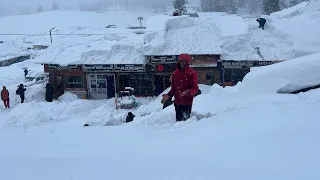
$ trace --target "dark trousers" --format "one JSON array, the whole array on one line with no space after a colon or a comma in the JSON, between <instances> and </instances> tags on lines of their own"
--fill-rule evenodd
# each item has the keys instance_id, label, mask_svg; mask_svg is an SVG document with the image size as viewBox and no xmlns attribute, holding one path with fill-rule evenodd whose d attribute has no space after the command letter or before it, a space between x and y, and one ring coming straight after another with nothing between
<instances>
[{"instance_id":1,"label":"dark trousers","mask_svg":"<svg viewBox=\"0 0 320 180\"><path fill-rule=\"evenodd\" d=\"M176 117L176 121L186 121L189 117L190 119L190 117L192 106L177 105L175 104Z\"/></svg>"},{"instance_id":2,"label":"dark trousers","mask_svg":"<svg viewBox=\"0 0 320 180\"><path fill-rule=\"evenodd\" d=\"M9 108L10 107L9 103L9 99L5 100L3 100L3 101L5 108Z\"/></svg>"},{"instance_id":3,"label":"dark trousers","mask_svg":"<svg viewBox=\"0 0 320 180\"><path fill-rule=\"evenodd\" d=\"M264 31L265 22L261 22L263 23L259 23L259 28L263 29Z\"/></svg>"},{"instance_id":4,"label":"dark trousers","mask_svg":"<svg viewBox=\"0 0 320 180\"><path fill-rule=\"evenodd\" d=\"M24 95L20 95L21 100L21 104L22 102L23 104L25 97Z\"/></svg>"}]
</instances>

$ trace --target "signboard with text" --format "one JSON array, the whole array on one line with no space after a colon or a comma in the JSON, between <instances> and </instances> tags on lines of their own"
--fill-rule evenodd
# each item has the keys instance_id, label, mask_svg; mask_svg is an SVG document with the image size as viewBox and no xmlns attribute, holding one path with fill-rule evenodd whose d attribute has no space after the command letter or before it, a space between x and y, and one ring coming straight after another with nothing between
<instances>
[{"instance_id":1,"label":"signboard with text","mask_svg":"<svg viewBox=\"0 0 320 180\"><path fill-rule=\"evenodd\" d=\"M142 72L146 71L145 65L143 64L118 64L114 65L114 71L117 72Z\"/></svg>"},{"instance_id":2,"label":"signboard with text","mask_svg":"<svg viewBox=\"0 0 320 180\"><path fill-rule=\"evenodd\" d=\"M150 56L150 62L153 63L176 63L177 61L177 56Z\"/></svg>"},{"instance_id":3,"label":"signboard with text","mask_svg":"<svg viewBox=\"0 0 320 180\"><path fill-rule=\"evenodd\" d=\"M51 70L75 70L80 69L81 65L71 65L63 66L56 64L48 64L48 69Z\"/></svg>"},{"instance_id":4,"label":"signboard with text","mask_svg":"<svg viewBox=\"0 0 320 180\"><path fill-rule=\"evenodd\" d=\"M230 62L229 60L229 62L223 61L222 63L222 67L226 69L234 69L249 68L253 67L254 65L253 61L234 61Z\"/></svg>"},{"instance_id":5,"label":"signboard with text","mask_svg":"<svg viewBox=\"0 0 320 180\"><path fill-rule=\"evenodd\" d=\"M112 72L114 70L114 66L112 64L108 65L104 64L102 65L97 65L93 64L95 65L83 65L83 67L82 67L85 72L99 71L100 72Z\"/></svg>"}]
</instances>

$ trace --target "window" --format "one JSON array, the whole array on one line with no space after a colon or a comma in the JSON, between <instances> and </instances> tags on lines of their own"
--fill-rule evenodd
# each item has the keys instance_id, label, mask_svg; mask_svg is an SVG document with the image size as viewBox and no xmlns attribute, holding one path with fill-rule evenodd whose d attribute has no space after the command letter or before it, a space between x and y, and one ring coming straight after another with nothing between
<instances>
[{"instance_id":1,"label":"window","mask_svg":"<svg viewBox=\"0 0 320 180\"><path fill-rule=\"evenodd\" d=\"M152 76L149 74L134 74L128 77L130 77L130 87L133 87L134 89L134 94L137 95L149 95L153 94Z\"/></svg>"},{"instance_id":2,"label":"window","mask_svg":"<svg viewBox=\"0 0 320 180\"><path fill-rule=\"evenodd\" d=\"M66 79L66 88L83 88L83 78L80 76L67 76Z\"/></svg>"}]
</instances>

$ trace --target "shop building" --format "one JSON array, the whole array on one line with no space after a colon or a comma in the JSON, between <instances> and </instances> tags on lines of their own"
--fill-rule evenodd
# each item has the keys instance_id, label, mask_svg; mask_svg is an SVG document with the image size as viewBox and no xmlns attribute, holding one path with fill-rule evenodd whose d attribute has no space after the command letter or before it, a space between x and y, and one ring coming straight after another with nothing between
<instances>
[{"instance_id":1,"label":"shop building","mask_svg":"<svg viewBox=\"0 0 320 180\"><path fill-rule=\"evenodd\" d=\"M125 87L134 87L134 94L138 96L148 96L153 95L153 89L151 86L152 82L151 77L147 71L145 64L83 64L62 66L57 64L44 64L44 71L49 73L49 82L54 86L54 99L66 92L70 92L79 96L79 98L90 99L108 99L114 97L119 90L124 90Z\"/></svg>"},{"instance_id":2,"label":"shop building","mask_svg":"<svg viewBox=\"0 0 320 180\"><path fill-rule=\"evenodd\" d=\"M235 61L229 60L224 60L219 63L219 68L221 72L221 84L224 86L232 86L236 85L239 81L242 81L245 75L250 72L250 68L253 67L257 67L269 65L283 61L279 60L270 61L252 60L244 60L238 61L240 60Z\"/></svg>"}]
</instances>

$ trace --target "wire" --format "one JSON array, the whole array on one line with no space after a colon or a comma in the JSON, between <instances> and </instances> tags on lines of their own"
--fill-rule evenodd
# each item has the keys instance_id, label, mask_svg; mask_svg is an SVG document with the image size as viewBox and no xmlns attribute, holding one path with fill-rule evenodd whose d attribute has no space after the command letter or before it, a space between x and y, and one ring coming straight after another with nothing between
<instances>
[{"instance_id":1,"label":"wire","mask_svg":"<svg viewBox=\"0 0 320 180\"><path fill-rule=\"evenodd\" d=\"M74 36L72 35L79 36L77 35L83 36L88 35L86 36L101 35L118 34L131 34L135 32L127 32L121 33L117 32L113 33L111 32L109 33L72 33L74 34L70 33L66 33L52 34L50 35L55 36L59 35L66 36ZM29 37L34 36L46 36L51 34L31 34L23 33L19 34L7 33L0 33L0 36L31 36ZM164 30L160 30L156 31L143 31L146 32L153 32L166 31Z\"/></svg>"}]
</instances>

